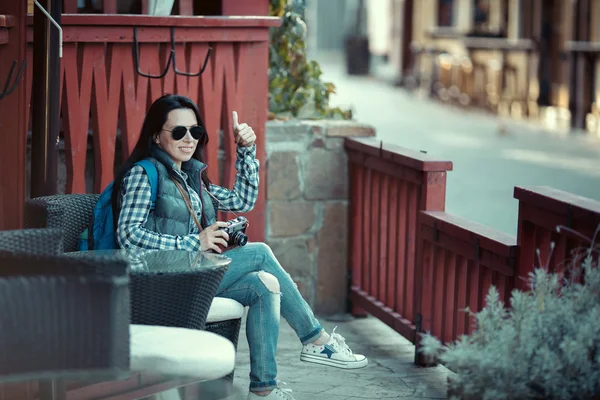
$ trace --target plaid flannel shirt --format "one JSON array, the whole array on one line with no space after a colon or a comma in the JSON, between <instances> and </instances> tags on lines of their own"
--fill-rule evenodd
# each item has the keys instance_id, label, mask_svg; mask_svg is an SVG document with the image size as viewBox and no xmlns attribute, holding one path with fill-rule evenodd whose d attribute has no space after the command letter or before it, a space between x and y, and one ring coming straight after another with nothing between
<instances>
[{"instance_id":1,"label":"plaid flannel shirt","mask_svg":"<svg viewBox=\"0 0 600 400\"><path fill-rule=\"evenodd\" d=\"M190 251L196 251L201 250L198 228L190 217L189 234L182 236L162 234L144 228L151 209L151 185L142 166L136 165L124 176L121 188L120 209L117 226L117 240L120 247L125 249L134 248L153 250L167 250L178 249ZM256 158L256 145L249 147L237 147L235 168L237 172L233 189L224 188L210 183L209 191L219 201L218 210L223 211L246 212L252 210L258 197L259 181L259 162ZM180 170L176 172L183 178L193 208L200 218L202 207L199 194L190 187L187 174Z\"/></svg>"}]
</instances>

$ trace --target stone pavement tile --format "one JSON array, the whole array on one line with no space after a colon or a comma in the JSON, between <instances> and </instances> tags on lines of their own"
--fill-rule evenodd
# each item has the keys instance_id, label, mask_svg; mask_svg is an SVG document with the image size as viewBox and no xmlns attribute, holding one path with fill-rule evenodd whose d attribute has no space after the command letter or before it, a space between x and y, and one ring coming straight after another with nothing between
<instances>
[{"instance_id":1,"label":"stone pavement tile","mask_svg":"<svg viewBox=\"0 0 600 400\"><path fill-rule=\"evenodd\" d=\"M348 380L348 384L341 385L321 393L326 396L333 395L352 397L371 398L381 399L388 398L393 398L410 396L415 394L415 388L408 386L402 379L397 378L393 381L380 379L380 377L374 375L367 379L357 380L362 382L358 385Z\"/></svg>"},{"instance_id":2,"label":"stone pavement tile","mask_svg":"<svg viewBox=\"0 0 600 400\"><path fill-rule=\"evenodd\" d=\"M327 394L323 394L305 393L298 392L294 390L292 394L297 400L346 400L349 398L346 396L340 396Z\"/></svg>"},{"instance_id":3,"label":"stone pavement tile","mask_svg":"<svg viewBox=\"0 0 600 400\"><path fill-rule=\"evenodd\" d=\"M446 398L445 387L448 371L443 367L418 368L414 364L414 346L408 341L378 320L372 317L361 319L350 319L346 321L336 321L321 318L320 322L329 333L338 325L336 332L342 334L355 353L365 354L369 359L369 366L355 370L346 370L307 363L299 361L301 345L291 327L283 320L281 322L277 353L278 371L278 378L286 383L298 400L306 399L317 400L321 399L332 400L400 398L404 399L419 398L441 399ZM249 383L249 351L245 335L245 324L243 324L238 347L234 384L245 394Z\"/></svg>"}]
</instances>

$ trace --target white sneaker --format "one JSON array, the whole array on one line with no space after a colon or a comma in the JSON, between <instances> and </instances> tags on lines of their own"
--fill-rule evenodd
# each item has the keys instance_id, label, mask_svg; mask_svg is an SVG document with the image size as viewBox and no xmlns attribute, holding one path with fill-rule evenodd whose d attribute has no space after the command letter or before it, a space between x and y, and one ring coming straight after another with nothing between
<instances>
[{"instance_id":1,"label":"white sneaker","mask_svg":"<svg viewBox=\"0 0 600 400\"><path fill-rule=\"evenodd\" d=\"M331 366L346 369L354 369L366 367L369 361L364 355L354 354L345 342L345 338L335 332L337 326L331 334L328 343L320 346L312 344L308 344L303 347L300 358L301 361Z\"/></svg>"},{"instance_id":2,"label":"white sneaker","mask_svg":"<svg viewBox=\"0 0 600 400\"><path fill-rule=\"evenodd\" d=\"M277 387L273 389L269 395L265 396L261 396L257 395L250 391L247 398L249 400L263 399L292 400L296 400L292 395L292 390L283 388L282 385L286 385L286 383L278 380Z\"/></svg>"}]
</instances>

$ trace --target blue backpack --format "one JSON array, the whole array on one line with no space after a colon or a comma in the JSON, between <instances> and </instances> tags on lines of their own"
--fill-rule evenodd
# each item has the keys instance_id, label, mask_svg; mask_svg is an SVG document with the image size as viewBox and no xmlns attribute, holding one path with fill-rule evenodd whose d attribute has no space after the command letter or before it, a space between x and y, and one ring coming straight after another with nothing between
<instances>
[{"instance_id":1,"label":"blue backpack","mask_svg":"<svg viewBox=\"0 0 600 400\"><path fill-rule=\"evenodd\" d=\"M117 249L118 245L116 240L111 199L112 191L114 182L111 182L101 194L99 199L95 206L91 221L88 228L80 235L78 247L78 251L97 250L104 250ZM158 172L155 165L147 160L141 160L135 164L143 167L149 179L151 186L151 200L152 202L151 209L154 209L156 199L158 182Z\"/></svg>"}]
</instances>

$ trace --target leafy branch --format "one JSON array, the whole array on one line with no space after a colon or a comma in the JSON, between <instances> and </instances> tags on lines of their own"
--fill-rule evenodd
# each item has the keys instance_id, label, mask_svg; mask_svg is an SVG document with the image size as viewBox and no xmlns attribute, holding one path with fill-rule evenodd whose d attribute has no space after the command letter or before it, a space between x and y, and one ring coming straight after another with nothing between
<instances>
[{"instance_id":1,"label":"leafy branch","mask_svg":"<svg viewBox=\"0 0 600 400\"><path fill-rule=\"evenodd\" d=\"M323 82L321 68L317 62L308 60L306 54L306 37L307 27L300 14L296 12L298 6L287 0L270 0L270 15L280 17L282 22L280 27L271 29L270 34L269 63L269 113L271 119L276 118L286 119L294 117L301 119L352 119L351 110L343 110L338 107L333 108L329 106L329 96L335 92L335 86L330 82Z\"/></svg>"}]
</instances>

